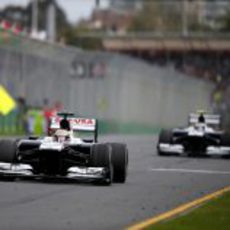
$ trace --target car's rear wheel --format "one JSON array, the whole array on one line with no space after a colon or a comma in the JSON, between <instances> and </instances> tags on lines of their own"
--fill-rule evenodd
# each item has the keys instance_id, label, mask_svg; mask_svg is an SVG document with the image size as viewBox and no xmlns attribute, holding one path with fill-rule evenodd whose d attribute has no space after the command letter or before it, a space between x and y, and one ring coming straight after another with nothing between
<instances>
[{"instance_id":1,"label":"car's rear wheel","mask_svg":"<svg viewBox=\"0 0 230 230\"><path fill-rule=\"evenodd\" d=\"M128 161L128 150L126 145L121 143L110 143L110 145L112 148L112 161L114 172L113 177L113 181L117 183L125 183L127 177Z\"/></svg>"},{"instance_id":2,"label":"car's rear wheel","mask_svg":"<svg viewBox=\"0 0 230 230\"><path fill-rule=\"evenodd\" d=\"M113 170L111 156L111 147L105 144L95 144L97 145L93 145L92 148L90 158L90 166L95 167L104 167L106 171L104 180L100 181L101 184L110 185L111 185L113 176Z\"/></svg>"},{"instance_id":3,"label":"car's rear wheel","mask_svg":"<svg viewBox=\"0 0 230 230\"><path fill-rule=\"evenodd\" d=\"M162 129L164 130L161 130L159 137L158 143L157 145L157 149L158 155L163 156L167 155L169 154L161 150L159 145L162 144L170 144L172 141L172 135L173 137L172 131L167 129Z\"/></svg>"}]
</instances>

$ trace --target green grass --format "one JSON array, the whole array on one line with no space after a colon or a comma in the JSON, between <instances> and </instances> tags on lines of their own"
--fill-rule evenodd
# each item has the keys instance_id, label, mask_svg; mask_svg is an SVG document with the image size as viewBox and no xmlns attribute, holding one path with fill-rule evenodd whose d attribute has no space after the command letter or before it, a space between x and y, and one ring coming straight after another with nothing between
<instances>
[{"instance_id":1,"label":"green grass","mask_svg":"<svg viewBox=\"0 0 230 230\"><path fill-rule=\"evenodd\" d=\"M156 224L146 229L149 230L230 230L230 192L227 192L222 196L210 201L195 209L188 213L167 221Z\"/></svg>"}]
</instances>

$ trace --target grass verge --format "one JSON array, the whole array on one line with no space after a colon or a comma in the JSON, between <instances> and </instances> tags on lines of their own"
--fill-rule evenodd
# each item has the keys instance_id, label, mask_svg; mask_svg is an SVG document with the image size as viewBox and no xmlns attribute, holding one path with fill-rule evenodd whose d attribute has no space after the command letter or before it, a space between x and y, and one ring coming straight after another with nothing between
<instances>
[{"instance_id":1,"label":"grass verge","mask_svg":"<svg viewBox=\"0 0 230 230\"><path fill-rule=\"evenodd\" d=\"M225 194L212 200L185 214L179 216L170 220L158 223L147 228L147 230L200 230L198 229L205 230L230 230L230 192L226 192Z\"/></svg>"}]
</instances>

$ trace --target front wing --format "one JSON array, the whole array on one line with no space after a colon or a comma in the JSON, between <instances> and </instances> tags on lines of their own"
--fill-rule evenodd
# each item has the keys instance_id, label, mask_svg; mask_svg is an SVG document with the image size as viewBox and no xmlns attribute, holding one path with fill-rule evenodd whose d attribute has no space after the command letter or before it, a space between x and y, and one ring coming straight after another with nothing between
<instances>
[{"instance_id":1,"label":"front wing","mask_svg":"<svg viewBox=\"0 0 230 230\"><path fill-rule=\"evenodd\" d=\"M186 154L184 150L184 146L180 144L173 144L159 143L158 146L158 150L165 153L170 154L170 153L173 154L183 155ZM230 154L230 147L222 146L209 146L205 149L207 150L203 153L206 155L213 156L229 156Z\"/></svg>"},{"instance_id":2,"label":"front wing","mask_svg":"<svg viewBox=\"0 0 230 230\"><path fill-rule=\"evenodd\" d=\"M16 164L6 163L0 162L0 177L28 178L41 179L45 178L64 179L69 179L79 181L95 181L106 180L107 171L108 169L101 167L70 167L67 172L68 173L64 176L60 175L56 175L36 174L33 173L33 169L30 165L26 164Z\"/></svg>"}]
</instances>

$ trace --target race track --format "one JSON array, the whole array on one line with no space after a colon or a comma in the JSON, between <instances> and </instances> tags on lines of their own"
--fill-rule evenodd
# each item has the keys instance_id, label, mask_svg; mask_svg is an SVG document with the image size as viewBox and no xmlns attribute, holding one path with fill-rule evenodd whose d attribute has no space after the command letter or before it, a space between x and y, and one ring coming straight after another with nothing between
<instances>
[{"instance_id":1,"label":"race track","mask_svg":"<svg viewBox=\"0 0 230 230\"><path fill-rule=\"evenodd\" d=\"M173 208L179 205L217 190L230 185L230 160L223 159L203 158L169 157L160 157L156 155L155 144L158 137L150 136L108 136L100 139L104 141L120 141L128 143L129 153L129 174L127 183L123 184L114 184L109 187L97 186L89 184L51 183L32 181L0 182L0 230L8 230L18 229L27 230L38 229L68 229L95 230L112 229L116 230L123 229L129 225L150 217Z\"/></svg>"}]
</instances>

